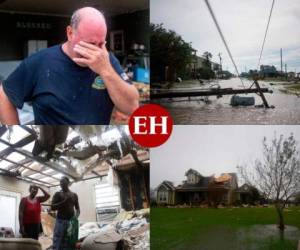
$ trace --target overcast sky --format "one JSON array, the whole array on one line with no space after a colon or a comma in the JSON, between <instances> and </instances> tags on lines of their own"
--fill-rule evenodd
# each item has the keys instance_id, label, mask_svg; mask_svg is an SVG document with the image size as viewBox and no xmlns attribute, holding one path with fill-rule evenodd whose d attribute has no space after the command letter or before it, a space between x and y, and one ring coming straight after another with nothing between
<instances>
[{"instance_id":1,"label":"overcast sky","mask_svg":"<svg viewBox=\"0 0 300 250\"><path fill-rule=\"evenodd\" d=\"M262 140L265 135L268 138L273 138L275 130L278 136L282 134L287 136L293 133L300 145L300 126L255 126L251 125L247 126L222 126L218 125L214 126L175 125L173 129L172 135L166 143L159 147L151 149L150 154L151 163L150 180L152 189L156 187L164 180L173 181L176 185L185 179L184 173L191 167L205 176L216 175L227 172L237 172L236 166L239 164L248 164L250 168L255 159L261 158Z\"/></svg>"},{"instance_id":2,"label":"overcast sky","mask_svg":"<svg viewBox=\"0 0 300 250\"><path fill-rule=\"evenodd\" d=\"M272 0L209 0L236 62L240 71L243 71L256 68L270 10L272 4ZM234 73L233 68L224 46L206 6L204 0L150 0L150 18L151 22L156 24L163 23L165 28L174 30L183 37L186 42L192 42L192 47L198 50L198 55L202 55L206 51L213 53L213 61L219 62L218 53L221 52L223 59L223 69L227 69ZM283 60L287 65L288 71L300 71L300 0L277 0L275 3L261 64L267 64L274 65L280 71L280 48L283 48Z\"/></svg>"}]
</instances>

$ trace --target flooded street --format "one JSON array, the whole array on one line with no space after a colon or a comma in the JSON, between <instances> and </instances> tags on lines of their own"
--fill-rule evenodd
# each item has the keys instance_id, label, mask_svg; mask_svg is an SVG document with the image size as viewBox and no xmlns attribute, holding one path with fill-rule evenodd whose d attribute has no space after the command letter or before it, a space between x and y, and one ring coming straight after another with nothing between
<instances>
[{"instance_id":1,"label":"flooded street","mask_svg":"<svg viewBox=\"0 0 300 250\"><path fill-rule=\"evenodd\" d=\"M270 106L272 105L276 107L273 109L258 108L253 106L247 107L230 107L230 100L233 95L226 95L218 99L214 96L209 97L209 102L200 101L204 97L193 97L189 102L188 98L177 98L172 100L168 99L155 100L155 102L163 106L168 109L172 116L175 124L300 124L300 98L292 94L286 94L278 90L285 88L280 84L272 85L268 82L259 81L261 87L266 87L273 90L273 94L266 93L265 96ZM223 80L207 83L203 85L196 81L186 84L178 83L173 87L182 89L185 88L192 89L207 88L213 84L219 84L221 88L243 88L241 81L237 78L233 78L228 80ZM261 98L255 94L247 94L246 96L255 96L255 105L263 104ZM250 80L243 79L245 87L249 88L252 83Z\"/></svg>"}]
</instances>

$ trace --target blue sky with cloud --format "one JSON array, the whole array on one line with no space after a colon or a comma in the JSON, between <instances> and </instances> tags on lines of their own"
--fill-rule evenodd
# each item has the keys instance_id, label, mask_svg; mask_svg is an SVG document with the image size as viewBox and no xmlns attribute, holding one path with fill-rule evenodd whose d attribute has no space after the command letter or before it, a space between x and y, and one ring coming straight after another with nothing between
<instances>
[{"instance_id":1,"label":"blue sky with cloud","mask_svg":"<svg viewBox=\"0 0 300 250\"><path fill-rule=\"evenodd\" d=\"M272 0L209 0L212 7L240 71L252 69L257 67L258 60ZM202 55L206 51L210 51L213 55L213 61L219 61L217 54L221 52L223 59L223 68L233 72L233 66L231 62L211 17L205 4L204 0L150 0L150 21L153 23L163 23L165 28L174 30L183 37L186 42L192 42L192 46L197 50L198 55ZM300 1L296 0L277 0L275 3L261 64L267 64L274 65L280 71L280 48L283 48L283 64L287 64L288 71L300 71Z\"/></svg>"}]
</instances>

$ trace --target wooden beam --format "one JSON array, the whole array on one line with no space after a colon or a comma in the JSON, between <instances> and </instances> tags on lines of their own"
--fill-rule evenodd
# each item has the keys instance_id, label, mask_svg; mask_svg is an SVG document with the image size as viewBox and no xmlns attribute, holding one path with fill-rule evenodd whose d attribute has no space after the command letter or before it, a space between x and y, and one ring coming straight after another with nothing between
<instances>
[{"instance_id":1,"label":"wooden beam","mask_svg":"<svg viewBox=\"0 0 300 250\"><path fill-rule=\"evenodd\" d=\"M173 98L187 97L206 96L212 96L233 95L238 94L255 93L261 93L259 92L266 93L272 93L272 91L267 88L260 88L260 90L256 89L240 89L224 88L216 89L218 88L214 89L199 90L175 91L161 92L155 93L151 93L151 99Z\"/></svg>"},{"instance_id":2,"label":"wooden beam","mask_svg":"<svg viewBox=\"0 0 300 250\"><path fill-rule=\"evenodd\" d=\"M1 125L0 128L0 136L1 138L3 134L7 131L7 127L5 125Z\"/></svg>"},{"instance_id":3,"label":"wooden beam","mask_svg":"<svg viewBox=\"0 0 300 250\"><path fill-rule=\"evenodd\" d=\"M46 162L45 159L39 156L33 156L32 153L22 149L14 148L14 151L21 154L28 158L40 163L41 164L57 171L75 180L77 180L81 178L81 177L78 173L74 171L63 167L53 162ZM0 142L8 146L13 146L13 145L0 138Z\"/></svg>"},{"instance_id":4,"label":"wooden beam","mask_svg":"<svg viewBox=\"0 0 300 250\"><path fill-rule=\"evenodd\" d=\"M270 108L266 99L264 95L264 91L263 93L262 89L257 81L258 80L254 80L254 83L258 91L259 96L262 98L263 103L266 108Z\"/></svg>"},{"instance_id":5,"label":"wooden beam","mask_svg":"<svg viewBox=\"0 0 300 250\"><path fill-rule=\"evenodd\" d=\"M8 162L9 162L13 164L19 165L20 166L31 171L35 173L38 173L51 178L59 181L60 179L57 178L51 175L44 173L39 172L41 171L36 170L22 164L18 164L18 163L8 159L4 158L1 159ZM9 171L8 169L7 171ZM25 177L27 177L26 175Z\"/></svg>"},{"instance_id":6,"label":"wooden beam","mask_svg":"<svg viewBox=\"0 0 300 250\"><path fill-rule=\"evenodd\" d=\"M27 125L20 125L20 127L21 127L26 131L31 134L36 136L37 137L36 131L32 129Z\"/></svg>"},{"instance_id":7,"label":"wooden beam","mask_svg":"<svg viewBox=\"0 0 300 250\"><path fill-rule=\"evenodd\" d=\"M150 205L149 197L148 196L147 185L146 178L144 172L145 171L140 171L141 175L142 173L143 181L143 189L147 205L148 208Z\"/></svg>"},{"instance_id":8,"label":"wooden beam","mask_svg":"<svg viewBox=\"0 0 300 250\"><path fill-rule=\"evenodd\" d=\"M132 184L131 180L131 176L129 174L127 177L129 189L130 198L132 210L135 210L135 206L133 192Z\"/></svg>"},{"instance_id":9,"label":"wooden beam","mask_svg":"<svg viewBox=\"0 0 300 250\"><path fill-rule=\"evenodd\" d=\"M29 177L15 176L16 177L10 176L11 178L15 178L25 181L32 183L34 182L32 181L35 181L39 183L41 183L41 185L48 187L49 187L52 185L46 182L42 182L44 181L34 179ZM5 172L9 174L11 172L5 169L0 168L0 172L1 171Z\"/></svg>"},{"instance_id":10,"label":"wooden beam","mask_svg":"<svg viewBox=\"0 0 300 250\"><path fill-rule=\"evenodd\" d=\"M0 152L0 158L6 156L15 151L15 148L20 148L30 143L36 139L36 136L31 134L26 137L22 139L14 144L7 143L5 140L1 139L0 139L2 143L8 145L6 146L10 146L9 147L5 149Z\"/></svg>"},{"instance_id":11,"label":"wooden beam","mask_svg":"<svg viewBox=\"0 0 300 250\"><path fill-rule=\"evenodd\" d=\"M24 166L22 165L32 162L32 159L24 158L26 159L21 160L6 167L7 171L8 169L9 171L14 169L20 166Z\"/></svg>"}]
</instances>

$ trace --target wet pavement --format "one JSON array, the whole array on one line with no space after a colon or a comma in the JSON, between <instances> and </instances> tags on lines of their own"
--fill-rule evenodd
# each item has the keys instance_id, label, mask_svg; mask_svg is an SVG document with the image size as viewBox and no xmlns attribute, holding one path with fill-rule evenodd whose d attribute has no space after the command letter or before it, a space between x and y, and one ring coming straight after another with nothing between
<instances>
[{"instance_id":1,"label":"wet pavement","mask_svg":"<svg viewBox=\"0 0 300 250\"><path fill-rule=\"evenodd\" d=\"M274 85L267 82L259 81L261 87L266 87L273 90L273 94L267 93L265 95L269 105L275 105L274 109L257 108L253 106L247 107L231 107L230 104L231 95L226 95L219 99L214 96L209 97L207 102L202 101L203 97L193 97L189 102L188 98L164 99L152 101L161 105L168 109L173 119L175 124L300 124L300 99L297 95L284 93L279 90L285 88L279 84ZM175 84L174 88L184 89L185 88L192 89L207 88L213 84L219 84L221 88L243 88L241 81L237 78L233 78L228 80L222 80L214 82L206 83L202 85L197 81L186 84ZM255 105L263 104L261 98L255 94L247 94L246 96L255 96ZM245 87L249 87L252 83L250 80L243 79Z\"/></svg>"}]
</instances>

